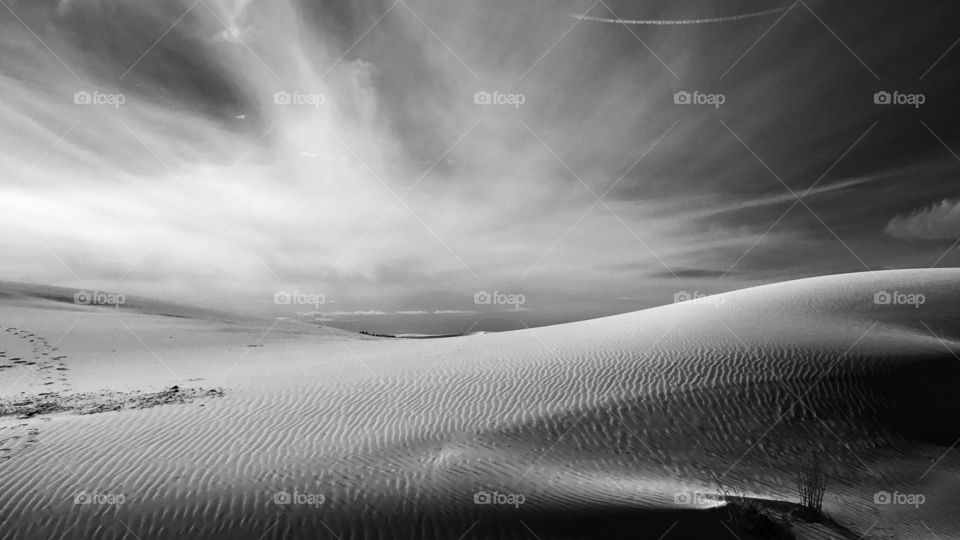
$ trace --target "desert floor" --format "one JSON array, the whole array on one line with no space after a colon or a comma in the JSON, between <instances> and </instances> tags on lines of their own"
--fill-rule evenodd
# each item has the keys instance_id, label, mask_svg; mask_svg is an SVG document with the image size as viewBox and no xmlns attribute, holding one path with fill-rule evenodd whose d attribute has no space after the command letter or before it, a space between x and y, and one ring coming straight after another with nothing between
<instances>
[{"instance_id":1,"label":"desert floor","mask_svg":"<svg viewBox=\"0 0 960 540\"><path fill-rule=\"evenodd\" d=\"M714 508L718 485L767 501L797 502L796 474L818 460L831 476L823 506L831 523L814 523L770 510L792 538L960 538L960 398L960 270L905 270L823 277L776 284L612 317L520 331L426 340L375 338L288 321L223 320L207 312L170 314L150 303L105 307L76 306L68 292L9 285L0 288L0 530L1 538L446 538L762 538L729 522L727 508ZM880 291L924 294L923 305L877 305L873 296Z\"/></svg>"}]
</instances>

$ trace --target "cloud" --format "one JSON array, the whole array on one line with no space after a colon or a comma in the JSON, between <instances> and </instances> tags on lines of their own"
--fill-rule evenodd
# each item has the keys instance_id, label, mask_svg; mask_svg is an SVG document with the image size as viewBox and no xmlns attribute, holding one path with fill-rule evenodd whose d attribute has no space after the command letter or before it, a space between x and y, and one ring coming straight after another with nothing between
<instances>
[{"instance_id":1,"label":"cloud","mask_svg":"<svg viewBox=\"0 0 960 540\"><path fill-rule=\"evenodd\" d=\"M671 271L666 271L658 272L650 277L667 278L718 278L733 274L738 274L741 272L734 270L724 270L708 268L678 268Z\"/></svg>"},{"instance_id":2,"label":"cloud","mask_svg":"<svg viewBox=\"0 0 960 540\"><path fill-rule=\"evenodd\" d=\"M671 20L667 19L645 20L610 18L599 17L584 15L572 15L577 20L616 24L641 25L663 26L680 25L689 25L708 24L739 21L747 19L766 16L784 12L792 8L789 5L788 6L778 7L760 11L727 16L695 19L683 19L679 20L675 19Z\"/></svg>"},{"instance_id":3,"label":"cloud","mask_svg":"<svg viewBox=\"0 0 960 540\"><path fill-rule=\"evenodd\" d=\"M801 190L796 190L792 193L785 190L780 193L770 194L750 199L738 200L734 202L720 202L705 209L693 212L686 216L690 219L700 219L714 217L721 214L740 212L746 210L778 205L793 203L800 199L805 201L812 197L847 190L858 186L889 179L883 175L875 175L841 180L830 183L824 183L815 187Z\"/></svg>"},{"instance_id":4,"label":"cloud","mask_svg":"<svg viewBox=\"0 0 960 540\"><path fill-rule=\"evenodd\" d=\"M886 233L892 236L903 239L934 240L950 240L960 238L960 199L956 200L946 199L927 208L919 210L908 216L898 216L892 219L886 227Z\"/></svg>"},{"instance_id":5,"label":"cloud","mask_svg":"<svg viewBox=\"0 0 960 540\"><path fill-rule=\"evenodd\" d=\"M389 313L377 310L356 310L354 311L338 311L328 312L314 311L298 313L298 315L305 317L317 316L320 317L332 317L355 316L375 316L388 315Z\"/></svg>"},{"instance_id":6,"label":"cloud","mask_svg":"<svg viewBox=\"0 0 960 540\"><path fill-rule=\"evenodd\" d=\"M320 317L324 320L335 320L342 317L367 316L406 315L424 315L475 314L480 312L469 310L436 310L432 311L418 310L400 310L391 312L378 310L354 310L352 311L336 311L328 312L314 311L299 313L297 314L302 317Z\"/></svg>"},{"instance_id":7,"label":"cloud","mask_svg":"<svg viewBox=\"0 0 960 540\"><path fill-rule=\"evenodd\" d=\"M399 308L414 287L421 299L432 294L431 281L446 289L474 290L474 275L498 281L516 280L526 272L590 271L596 260L625 263L637 257L615 249L643 229L652 251L684 256L675 246L674 234L696 235L683 218L611 200L616 216L595 211L560 242L556 242L592 201L566 168L590 168L589 149L569 148L543 127L536 111L479 106L472 101L475 81L464 79L464 66L445 49L450 44L489 82L504 69L489 49L497 40L478 46L452 32L442 44L410 18L387 16L358 44L355 36L326 35L291 2L208 1L208 9L123 7L123 17L99 3L69 3L70 20L35 4L20 15L54 51L73 51L53 57L21 24L2 24L0 67L17 77L0 77L0 120L10 128L0 136L0 165L21 181L2 186L0 233L15 265L4 268L4 278L29 275L40 282L117 285L113 287L150 296L188 298L199 303L222 302L280 288L347 291L351 296L381 296L380 306ZM636 129L643 107L614 115L615 124L585 103L571 110L580 128L603 127L606 137L657 140L661 127ZM523 20L503 24L532 47L549 46L563 17L537 22L532 11L516 10ZM531 75L524 89L547 110L564 105L547 90L555 85ZM123 94L119 107L76 104L72 98L77 91ZM609 77L615 100L625 103L636 99L630 86L616 73ZM356 8L355 23L362 33L383 13ZM276 91L306 97L303 104L277 104ZM474 27L474 22L447 15L449 28ZM147 36L160 35L182 16L182 20L153 48ZM701 242L725 236L718 230L697 239ZM494 10L482 10L479 16L497 18ZM79 46L76 35L94 36ZM225 42L242 39L242 48ZM116 32L117 40L98 39Z\"/></svg>"},{"instance_id":8,"label":"cloud","mask_svg":"<svg viewBox=\"0 0 960 540\"><path fill-rule=\"evenodd\" d=\"M679 81L690 81L739 57L751 44L738 25L763 25L763 19L675 33L649 27L651 53L621 28L584 22L570 26L575 2L547 0L494 4L456 0L453 8L427 3L258 1L218 0L141 3L77 2L12 2L21 20L0 17L0 168L14 177L0 185L0 278L105 289L252 312L274 309L262 301L276 290L327 291L348 309L374 306L385 314L414 314L408 306L463 306L482 282L542 298L536 313L599 313L631 283L631 294L659 290L664 276L713 279L724 267L782 269L784 274L814 263L821 274L851 267L849 253L811 258L797 255L819 247L809 230L823 228L798 205L791 216L776 219L795 199L778 179L801 195L814 178L825 176L805 201L857 248L859 212L871 211L870 235L895 211L836 205L838 198L867 200L879 175L857 168L856 159L877 136L877 129L848 155L842 151L861 136L878 111L845 83L857 79L815 18L796 17L797 31L783 24L732 73L724 125L712 110L672 103ZM675 2L626 3L621 13L635 20L677 20ZM480 89L526 96L522 107L473 103ZM77 91L121 93L121 107L74 104ZM899 25L867 43L879 54L904 47ZM428 315L440 320L472 311L437 310ZM275 93L284 91L294 103L278 104Z\"/></svg>"}]
</instances>

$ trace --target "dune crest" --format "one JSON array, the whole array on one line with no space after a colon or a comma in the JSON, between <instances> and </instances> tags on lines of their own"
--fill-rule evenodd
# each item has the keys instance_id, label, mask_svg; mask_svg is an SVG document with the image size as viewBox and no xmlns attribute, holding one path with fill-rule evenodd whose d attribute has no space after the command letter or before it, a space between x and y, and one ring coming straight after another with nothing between
<instances>
[{"instance_id":1,"label":"dune crest","mask_svg":"<svg viewBox=\"0 0 960 540\"><path fill-rule=\"evenodd\" d=\"M685 302L617 316L529 330L429 340L375 340L294 326L265 333L260 326L114 310L61 310L41 301L0 304L0 323L14 331L0 333L0 360L50 356L19 333L57 347L65 394L110 390L154 392L176 385L225 388L218 399L91 415L37 414L23 420L0 418L5 490L0 495L5 538L120 538L130 530L140 538L315 538L387 538L530 537L523 524L544 531L577 515L586 523L610 520L657 537L678 515L695 522L707 514L681 502L682 494L714 491L716 477L758 498L796 500L793 481L805 458L820 457L833 476L824 507L845 526L861 534L878 521L868 538L922 537L921 521L943 538L956 537L960 524L945 510L959 495L960 457L948 450L960 436L960 406L953 393L960 380L960 270L904 270L806 279L726 293L722 302ZM13 363L0 373L4 400L43 391L47 369ZM926 494L923 507L875 504L879 491ZM922 305L883 301L883 293L925 296ZM78 493L100 495L96 503L77 503Z\"/></svg>"}]
</instances>

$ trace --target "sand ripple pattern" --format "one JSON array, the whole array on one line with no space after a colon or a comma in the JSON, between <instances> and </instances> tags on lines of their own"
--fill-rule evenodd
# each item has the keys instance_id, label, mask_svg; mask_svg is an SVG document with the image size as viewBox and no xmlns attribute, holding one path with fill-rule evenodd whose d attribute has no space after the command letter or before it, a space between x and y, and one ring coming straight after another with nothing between
<instances>
[{"instance_id":1,"label":"sand ripple pattern","mask_svg":"<svg viewBox=\"0 0 960 540\"><path fill-rule=\"evenodd\" d=\"M938 271L923 279L902 273L888 274L882 287L925 286L931 301L921 313L880 311L870 300L876 285L862 276L789 283L728 294L722 306L683 304L562 326L432 341L355 340L348 343L312 340L302 345L265 343L258 357L222 383L231 390L223 398L203 403L57 419L44 428L44 443L0 465L6 489L0 492L4 538L121 538L133 531L138 538L472 538L531 538L528 528L546 531L574 515L603 522L613 511L668 508L677 489L710 488L713 476L773 496L789 497L799 461L813 454L827 457L837 480L834 504L858 506L865 496L860 486L885 485L904 472L888 465L904 456L935 454L960 437L960 411L954 397L960 373L956 358L960 272ZM524 495L523 507L474 504L478 491ZM122 504L74 504L77 492L125 496ZM958 473L958 460L947 456L928 478ZM873 512L865 501L857 512Z\"/></svg>"}]
</instances>

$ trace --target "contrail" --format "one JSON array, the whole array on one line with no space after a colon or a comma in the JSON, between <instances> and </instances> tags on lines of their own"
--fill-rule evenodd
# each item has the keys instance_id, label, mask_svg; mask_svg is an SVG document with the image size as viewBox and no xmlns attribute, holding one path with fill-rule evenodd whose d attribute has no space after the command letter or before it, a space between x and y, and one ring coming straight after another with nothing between
<instances>
[{"instance_id":1,"label":"contrail","mask_svg":"<svg viewBox=\"0 0 960 540\"><path fill-rule=\"evenodd\" d=\"M792 5L755 12L723 17L697 19L675 20L637 20L606 18L583 15L573 15L574 18L585 21L619 24L642 25L690 25L716 23L735 21L770 15L787 11L792 8Z\"/></svg>"}]
</instances>

